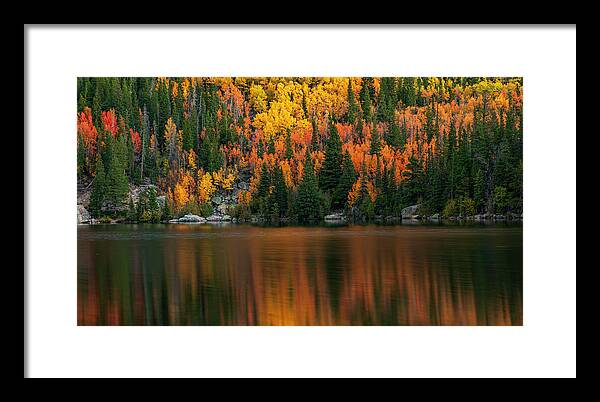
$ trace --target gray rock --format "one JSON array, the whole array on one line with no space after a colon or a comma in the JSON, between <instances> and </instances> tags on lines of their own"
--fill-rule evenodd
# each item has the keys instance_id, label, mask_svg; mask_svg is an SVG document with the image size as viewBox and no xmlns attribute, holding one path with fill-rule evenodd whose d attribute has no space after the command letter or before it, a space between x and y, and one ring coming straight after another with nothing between
<instances>
[{"instance_id":1,"label":"gray rock","mask_svg":"<svg viewBox=\"0 0 600 402\"><path fill-rule=\"evenodd\" d=\"M401 215L403 219L417 219L418 215L416 213L420 206L420 204L416 204L404 208L401 212Z\"/></svg>"},{"instance_id":2,"label":"gray rock","mask_svg":"<svg viewBox=\"0 0 600 402\"><path fill-rule=\"evenodd\" d=\"M239 181L241 182L237 183L237 187L242 190L249 190L249 184L243 181Z\"/></svg>"},{"instance_id":3,"label":"gray rock","mask_svg":"<svg viewBox=\"0 0 600 402\"><path fill-rule=\"evenodd\" d=\"M161 210L163 209L166 201L166 196L162 195L157 197L157 201L158 205Z\"/></svg>"},{"instance_id":4,"label":"gray rock","mask_svg":"<svg viewBox=\"0 0 600 402\"><path fill-rule=\"evenodd\" d=\"M207 222L220 222L222 220L221 216L213 214L213 215L208 216L206 219Z\"/></svg>"},{"instance_id":5,"label":"gray rock","mask_svg":"<svg viewBox=\"0 0 600 402\"><path fill-rule=\"evenodd\" d=\"M213 197L212 200L213 203L219 205L217 204L221 204L223 202L223 198L221 196L217 195Z\"/></svg>"},{"instance_id":6,"label":"gray rock","mask_svg":"<svg viewBox=\"0 0 600 402\"><path fill-rule=\"evenodd\" d=\"M230 206L229 204L223 203L219 205L218 205L217 209L221 214L225 214L227 213Z\"/></svg>"},{"instance_id":7,"label":"gray rock","mask_svg":"<svg viewBox=\"0 0 600 402\"><path fill-rule=\"evenodd\" d=\"M346 219L344 215L341 213L335 213L327 215L324 218L325 221L343 221Z\"/></svg>"},{"instance_id":8,"label":"gray rock","mask_svg":"<svg viewBox=\"0 0 600 402\"><path fill-rule=\"evenodd\" d=\"M191 214L187 214L182 217L178 219L178 223L203 223L207 220L206 219L197 215Z\"/></svg>"},{"instance_id":9,"label":"gray rock","mask_svg":"<svg viewBox=\"0 0 600 402\"><path fill-rule=\"evenodd\" d=\"M169 223L179 223L179 219L172 219L167 222Z\"/></svg>"},{"instance_id":10,"label":"gray rock","mask_svg":"<svg viewBox=\"0 0 600 402\"><path fill-rule=\"evenodd\" d=\"M221 218L222 221L230 221L232 220L231 216L226 214L225 216L224 214Z\"/></svg>"},{"instance_id":11,"label":"gray rock","mask_svg":"<svg viewBox=\"0 0 600 402\"><path fill-rule=\"evenodd\" d=\"M77 204L77 223L80 224L90 223L91 221L91 216L89 212L85 209L83 205L79 204L78 206Z\"/></svg>"}]
</instances>

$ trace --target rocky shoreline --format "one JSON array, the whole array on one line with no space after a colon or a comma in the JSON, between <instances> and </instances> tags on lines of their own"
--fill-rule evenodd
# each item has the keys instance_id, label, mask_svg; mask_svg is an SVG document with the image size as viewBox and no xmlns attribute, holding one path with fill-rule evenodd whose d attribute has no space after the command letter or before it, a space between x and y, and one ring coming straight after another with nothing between
<instances>
[{"instance_id":1,"label":"rocky shoreline","mask_svg":"<svg viewBox=\"0 0 600 402\"><path fill-rule=\"evenodd\" d=\"M401 216L383 216L379 215L374 217L373 221L379 223L383 222L387 223L402 222L410 223L427 222L461 221L470 222L489 222L523 221L523 215L510 213L504 214L479 214L464 216L443 216L437 213L432 215L417 215L418 207L413 205L402 210ZM194 214L186 214L180 217L161 222L161 223L178 224L216 224L220 223L243 224L263 224L269 222L257 215L253 215L250 219L238 219L216 209L214 213L209 216L205 217ZM82 204L77 204L77 224L105 224L132 223L123 218L117 219L93 219L90 214ZM324 223L340 224L355 223L346 215L341 212L334 212L323 217ZM288 221L286 220L281 220L280 224Z\"/></svg>"}]
</instances>

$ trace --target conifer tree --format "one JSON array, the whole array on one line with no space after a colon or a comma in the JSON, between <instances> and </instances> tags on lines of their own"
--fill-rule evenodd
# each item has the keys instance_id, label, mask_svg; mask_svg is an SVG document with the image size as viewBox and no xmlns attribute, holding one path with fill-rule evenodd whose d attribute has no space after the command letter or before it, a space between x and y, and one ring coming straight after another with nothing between
<instances>
[{"instance_id":1,"label":"conifer tree","mask_svg":"<svg viewBox=\"0 0 600 402\"><path fill-rule=\"evenodd\" d=\"M102 158L98 155L95 168L96 172L93 183L92 191L90 197L90 201L89 208L92 215L98 217L101 211L104 199L105 193L105 182L106 182L104 166Z\"/></svg>"},{"instance_id":2,"label":"conifer tree","mask_svg":"<svg viewBox=\"0 0 600 402\"><path fill-rule=\"evenodd\" d=\"M335 209L343 208L347 202L348 194L350 191L357 178L356 172L348 150L344 154L342 165L342 173L338 184L332 196L332 208Z\"/></svg>"},{"instance_id":3,"label":"conifer tree","mask_svg":"<svg viewBox=\"0 0 600 402\"><path fill-rule=\"evenodd\" d=\"M318 221L320 218L320 195L318 189L317 181L315 176L313 162L310 154L307 150L303 176L298 188L298 221L301 223L309 223Z\"/></svg>"},{"instance_id":4,"label":"conifer tree","mask_svg":"<svg viewBox=\"0 0 600 402\"><path fill-rule=\"evenodd\" d=\"M347 122L350 124L355 125L357 120L359 111L357 102L356 101L352 87L352 81L353 80L349 79L348 86L348 90L347 95L348 103Z\"/></svg>"},{"instance_id":5,"label":"conifer tree","mask_svg":"<svg viewBox=\"0 0 600 402\"><path fill-rule=\"evenodd\" d=\"M381 140L375 123L373 123L373 127L372 130L370 148L369 153L373 155L377 154L378 156L381 150Z\"/></svg>"},{"instance_id":6,"label":"conifer tree","mask_svg":"<svg viewBox=\"0 0 600 402\"><path fill-rule=\"evenodd\" d=\"M330 133L327 141L323 165L320 171L319 184L324 191L330 192L336 188L340 179L342 167L342 144L336 125L331 122L330 127Z\"/></svg>"},{"instance_id":7,"label":"conifer tree","mask_svg":"<svg viewBox=\"0 0 600 402\"><path fill-rule=\"evenodd\" d=\"M277 206L277 211L281 216L285 216L287 212L288 202L288 193L285 181L281 167L275 168L274 177L274 185L273 192L274 202Z\"/></svg>"}]
</instances>

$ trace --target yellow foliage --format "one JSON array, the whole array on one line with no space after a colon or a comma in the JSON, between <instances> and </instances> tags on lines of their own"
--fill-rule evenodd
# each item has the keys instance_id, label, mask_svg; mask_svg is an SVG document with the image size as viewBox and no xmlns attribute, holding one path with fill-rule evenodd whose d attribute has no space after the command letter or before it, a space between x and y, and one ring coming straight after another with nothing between
<instances>
[{"instance_id":1,"label":"yellow foliage","mask_svg":"<svg viewBox=\"0 0 600 402\"><path fill-rule=\"evenodd\" d=\"M267 95L262 86L260 85L252 85L250 88L250 104L257 112L261 113L267 110Z\"/></svg>"},{"instance_id":2,"label":"yellow foliage","mask_svg":"<svg viewBox=\"0 0 600 402\"><path fill-rule=\"evenodd\" d=\"M226 172L222 167L219 171L213 172L212 176L213 184L218 187L224 190L230 190L233 188L233 184L236 178L235 174L230 171Z\"/></svg>"},{"instance_id":3,"label":"yellow foliage","mask_svg":"<svg viewBox=\"0 0 600 402\"><path fill-rule=\"evenodd\" d=\"M202 203L209 201L216 190L215 186L212 179L212 175L208 172L201 177L198 188L198 201Z\"/></svg>"},{"instance_id":4,"label":"yellow foliage","mask_svg":"<svg viewBox=\"0 0 600 402\"><path fill-rule=\"evenodd\" d=\"M178 182L175 186L173 194L175 206L176 209L180 209L184 206L189 202L189 195L186 190L183 184Z\"/></svg>"},{"instance_id":5,"label":"yellow foliage","mask_svg":"<svg viewBox=\"0 0 600 402\"><path fill-rule=\"evenodd\" d=\"M188 153L188 167L192 170L196 170L197 165L196 164L196 159L197 161L196 155L193 149Z\"/></svg>"}]
</instances>

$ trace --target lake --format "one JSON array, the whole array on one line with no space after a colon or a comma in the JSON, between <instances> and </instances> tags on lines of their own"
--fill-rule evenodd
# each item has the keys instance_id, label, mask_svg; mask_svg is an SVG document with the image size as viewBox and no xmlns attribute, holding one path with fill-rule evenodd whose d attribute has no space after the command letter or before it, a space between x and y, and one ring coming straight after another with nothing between
<instances>
[{"instance_id":1,"label":"lake","mask_svg":"<svg viewBox=\"0 0 600 402\"><path fill-rule=\"evenodd\" d=\"M265 227L227 224L219 225L158 224L154 225L78 225L77 272L78 325L446 325L523 325L522 286L523 245L522 224L462 224L369 226Z\"/></svg>"}]
</instances>

